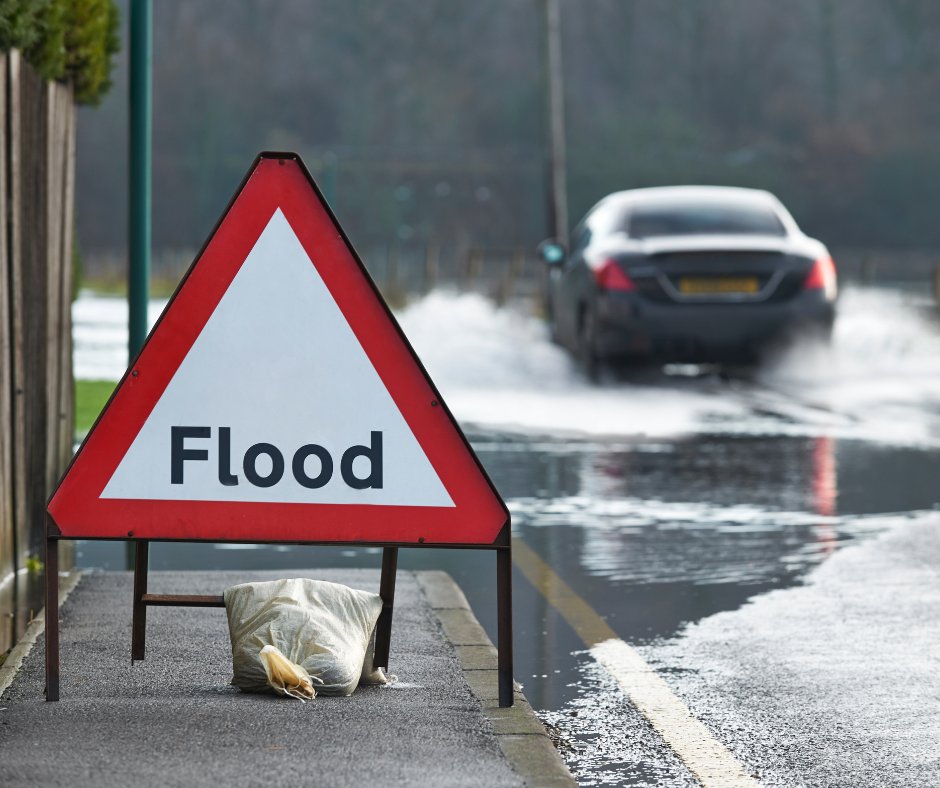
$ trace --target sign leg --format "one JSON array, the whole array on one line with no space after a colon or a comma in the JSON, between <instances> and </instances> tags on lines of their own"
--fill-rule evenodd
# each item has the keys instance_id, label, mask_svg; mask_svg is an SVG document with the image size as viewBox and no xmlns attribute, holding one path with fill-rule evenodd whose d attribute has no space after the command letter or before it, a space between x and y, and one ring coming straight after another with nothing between
<instances>
[{"instance_id":1,"label":"sign leg","mask_svg":"<svg viewBox=\"0 0 940 788\"><path fill-rule=\"evenodd\" d=\"M45 660L46 682L45 693L47 701L59 701L59 612L58 541L47 537L45 556Z\"/></svg>"},{"instance_id":2,"label":"sign leg","mask_svg":"<svg viewBox=\"0 0 940 788\"><path fill-rule=\"evenodd\" d=\"M132 661L145 659L146 622L146 606L143 601L143 596L147 593L149 560L149 542L145 540L136 541L134 579L132 636Z\"/></svg>"},{"instance_id":3,"label":"sign leg","mask_svg":"<svg viewBox=\"0 0 940 788\"><path fill-rule=\"evenodd\" d=\"M380 593L383 603L383 607L376 626L376 634L374 660L374 667L388 668L396 576L397 570L398 547L385 547L383 553L380 586Z\"/></svg>"},{"instance_id":4,"label":"sign leg","mask_svg":"<svg viewBox=\"0 0 940 788\"><path fill-rule=\"evenodd\" d=\"M512 639L512 569L511 548L507 547L497 551L498 654L498 694L500 707L509 707L513 705L514 699Z\"/></svg>"}]
</instances>

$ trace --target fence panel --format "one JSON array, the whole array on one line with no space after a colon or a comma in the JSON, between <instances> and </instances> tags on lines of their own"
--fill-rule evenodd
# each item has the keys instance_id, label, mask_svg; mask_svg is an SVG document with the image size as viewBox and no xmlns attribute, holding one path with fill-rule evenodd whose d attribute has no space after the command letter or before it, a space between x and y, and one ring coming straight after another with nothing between
<instances>
[{"instance_id":1,"label":"fence panel","mask_svg":"<svg viewBox=\"0 0 940 788\"><path fill-rule=\"evenodd\" d=\"M9 275L8 238L6 217L8 208L7 191L3 186L7 183L7 136L5 123L0 123L0 416L2 427L0 431L0 614L12 608L15 579L13 501L12 476L12 437L9 427L12 423L11 398L12 378L10 364L11 345L10 336L10 303L8 291ZM7 111L8 81L8 56L0 53L0 107ZM11 618L4 616L0 618L0 653L6 650L13 638L13 624Z\"/></svg>"},{"instance_id":2,"label":"fence panel","mask_svg":"<svg viewBox=\"0 0 940 788\"><path fill-rule=\"evenodd\" d=\"M0 609L0 654L11 646L41 602L36 593L41 586L40 578L25 571L29 557L42 555L45 504L53 486L71 454L73 424L70 308L71 304L74 170L74 105L69 87L43 81L15 50L0 57L0 104L7 122L0 124L0 367Z\"/></svg>"}]
</instances>

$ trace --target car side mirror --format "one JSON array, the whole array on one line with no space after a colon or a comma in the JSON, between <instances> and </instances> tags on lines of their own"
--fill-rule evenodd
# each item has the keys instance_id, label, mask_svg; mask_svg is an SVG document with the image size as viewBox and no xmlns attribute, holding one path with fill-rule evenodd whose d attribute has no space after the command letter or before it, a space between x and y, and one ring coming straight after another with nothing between
<instances>
[{"instance_id":1,"label":"car side mirror","mask_svg":"<svg viewBox=\"0 0 940 788\"><path fill-rule=\"evenodd\" d=\"M542 260L549 265L557 265L562 263L567 255L563 245L553 240L545 240L537 247L537 251Z\"/></svg>"}]
</instances>

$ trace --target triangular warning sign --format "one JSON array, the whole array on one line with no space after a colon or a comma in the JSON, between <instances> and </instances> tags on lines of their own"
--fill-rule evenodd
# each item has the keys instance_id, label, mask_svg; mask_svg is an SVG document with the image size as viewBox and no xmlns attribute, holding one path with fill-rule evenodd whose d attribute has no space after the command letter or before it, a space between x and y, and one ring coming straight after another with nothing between
<instances>
[{"instance_id":1,"label":"triangular warning sign","mask_svg":"<svg viewBox=\"0 0 940 788\"><path fill-rule=\"evenodd\" d=\"M62 537L251 541L490 545L504 538L508 512L297 155L262 153L62 479L48 510Z\"/></svg>"}]
</instances>

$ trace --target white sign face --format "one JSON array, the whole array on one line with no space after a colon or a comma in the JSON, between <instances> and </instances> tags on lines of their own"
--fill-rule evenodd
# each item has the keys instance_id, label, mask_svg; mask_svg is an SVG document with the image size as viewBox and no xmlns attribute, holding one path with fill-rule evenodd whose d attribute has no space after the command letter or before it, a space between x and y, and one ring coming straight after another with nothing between
<instances>
[{"instance_id":1,"label":"white sign face","mask_svg":"<svg viewBox=\"0 0 940 788\"><path fill-rule=\"evenodd\" d=\"M103 491L101 498L127 499L454 507L452 500L282 212L277 209Z\"/></svg>"}]
</instances>

